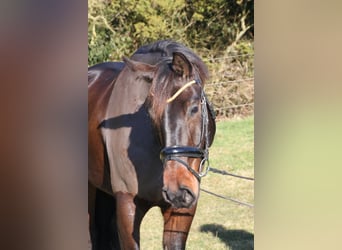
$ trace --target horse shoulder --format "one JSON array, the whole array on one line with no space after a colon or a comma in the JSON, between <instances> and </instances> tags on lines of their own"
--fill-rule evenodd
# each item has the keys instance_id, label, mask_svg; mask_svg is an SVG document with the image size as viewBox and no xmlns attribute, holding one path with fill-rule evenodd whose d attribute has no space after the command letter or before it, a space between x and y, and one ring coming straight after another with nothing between
<instances>
[{"instance_id":1,"label":"horse shoulder","mask_svg":"<svg viewBox=\"0 0 342 250\"><path fill-rule=\"evenodd\" d=\"M124 64L120 62L114 62L112 63L103 63L93 66L88 69L88 162L88 169L89 181L97 187L105 185L106 179L106 171L105 166L106 162L105 155L105 149L103 139L100 131L99 126L105 116L105 110L109 100L111 92L115 83L115 81L122 69Z\"/></svg>"}]
</instances>

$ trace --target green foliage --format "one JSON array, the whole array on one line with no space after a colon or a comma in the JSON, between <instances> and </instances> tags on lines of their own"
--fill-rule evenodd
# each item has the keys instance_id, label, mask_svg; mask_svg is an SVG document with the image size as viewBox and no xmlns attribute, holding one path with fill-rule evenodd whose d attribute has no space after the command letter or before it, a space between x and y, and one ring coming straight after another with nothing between
<instances>
[{"instance_id":1,"label":"green foliage","mask_svg":"<svg viewBox=\"0 0 342 250\"><path fill-rule=\"evenodd\" d=\"M125 0L88 0L88 64L91 65L101 62L111 60L120 60L123 55L127 56L134 52L141 45L161 39L172 39L183 43L198 51L204 50L211 50L212 53L222 51L228 48L233 43L238 41L243 37L253 39L253 0L237 0L233 1L221 0L141 0L137 1Z\"/></svg>"},{"instance_id":2,"label":"green foliage","mask_svg":"<svg viewBox=\"0 0 342 250\"><path fill-rule=\"evenodd\" d=\"M235 41L240 39L239 36L240 32L246 33L248 39L252 39L254 31L253 27L254 17L253 6L254 2L250 0L202 0L189 0L187 6L187 12L189 16L194 17L192 28L189 30L188 39L192 41L194 47L201 48L205 48L209 50L223 51L231 44Z\"/></svg>"},{"instance_id":3,"label":"green foliage","mask_svg":"<svg viewBox=\"0 0 342 250\"><path fill-rule=\"evenodd\" d=\"M185 41L186 27L180 25L186 18L184 10L185 4L185 0L166 0L160 1L142 0L138 1L114 0L110 2L102 1L101 2L90 0L88 8L88 64L91 65L101 62L106 61L120 60L122 56L131 54L141 45L162 39L172 39Z\"/></svg>"},{"instance_id":4,"label":"green foliage","mask_svg":"<svg viewBox=\"0 0 342 250\"><path fill-rule=\"evenodd\" d=\"M131 53L133 40L132 40L131 36L127 35L129 31L124 22L126 16L128 17L132 8L133 8L131 1L127 1L127 4L124 4L125 1L115 1L109 2L103 1L89 0L88 5L88 64L91 65L102 62L121 58L124 55ZM126 8L121 7L125 5ZM116 14L120 12L120 15Z\"/></svg>"}]
</instances>

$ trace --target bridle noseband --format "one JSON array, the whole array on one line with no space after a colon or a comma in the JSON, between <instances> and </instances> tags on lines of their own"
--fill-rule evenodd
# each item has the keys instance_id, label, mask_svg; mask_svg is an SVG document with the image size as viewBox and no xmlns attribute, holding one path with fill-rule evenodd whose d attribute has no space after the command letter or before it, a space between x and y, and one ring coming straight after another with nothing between
<instances>
[{"instance_id":1,"label":"bridle noseband","mask_svg":"<svg viewBox=\"0 0 342 250\"><path fill-rule=\"evenodd\" d=\"M167 100L167 104L171 102L186 88L195 83L199 84L202 90L201 91L202 126L201 133L201 138L199 143L197 147L183 146L176 146L178 145L163 148L160 153L160 158L163 162L164 168L167 161L176 161L180 163L186 167L196 178L200 183L201 177L205 176L209 170L210 166L209 165L209 122L207 106L207 99L205 95L204 91L198 80L194 80L187 83L175 93L172 97ZM178 157L196 158L200 158L201 162L199 168L199 172L197 172L192 168L190 167L188 163ZM203 143L204 139L204 149L200 148Z\"/></svg>"}]
</instances>

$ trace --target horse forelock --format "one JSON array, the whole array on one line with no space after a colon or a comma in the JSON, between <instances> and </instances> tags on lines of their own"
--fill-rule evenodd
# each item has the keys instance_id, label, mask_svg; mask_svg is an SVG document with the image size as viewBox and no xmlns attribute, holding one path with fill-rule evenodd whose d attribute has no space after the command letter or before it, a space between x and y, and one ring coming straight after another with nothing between
<instances>
[{"instance_id":1,"label":"horse forelock","mask_svg":"<svg viewBox=\"0 0 342 250\"><path fill-rule=\"evenodd\" d=\"M162 68L158 68L157 73L154 79L153 79L151 87L149 92L148 101L151 116L154 123L159 128L163 115L163 114L167 104L167 99L168 99L173 88L174 80L175 80L174 75L165 65L161 65ZM163 61L169 65L171 61Z\"/></svg>"},{"instance_id":2,"label":"horse forelock","mask_svg":"<svg viewBox=\"0 0 342 250\"><path fill-rule=\"evenodd\" d=\"M174 87L176 86L179 88L189 82L185 81L178 77L175 72L171 71L171 61L165 61L162 63L167 63L167 65L159 66L163 68L157 70L157 74L153 80L150 90L147 103L149 104L150 112L153 121L156 126L160 127L163 117L163 115L167 105L167 101L174 93ZM202 79L207 79L201 75L196 65L192 65L194 69L193 75L189 80L197 80L201 79L202 88L204 87L204 82Z\"/></svg>"}]
</instances>

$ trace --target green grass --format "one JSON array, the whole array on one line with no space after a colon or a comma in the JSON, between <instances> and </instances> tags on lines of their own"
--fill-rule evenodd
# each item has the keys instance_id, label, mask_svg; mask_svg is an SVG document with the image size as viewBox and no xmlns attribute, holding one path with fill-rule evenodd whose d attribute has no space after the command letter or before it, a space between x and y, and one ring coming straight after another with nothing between
<instances>
[{"instance_id":1,"label":"green grass","mask_svg":"<svg viewBox=\"0 0 342 250\"><path fill-rule=\"evenodd\" d=\"M215 197L207 193L201 192L197 210L190 232L187 243L187 249L199 250L200 249L221 249L244 250L254 249L254 209L236 204L230 201ZM249 117L242 120L237 120L221 121L217 123L217 129L214 143L210 150L210 165L215 168L241 175L254 177L254 117ZM254 182L209 172L207 176L202 179L201 187L212 192L225 196L232 197L250 203L254 204ZM163 223L159 208L153 208L148 213L144 219L141 229L141 249L162 249L162 233Z\"/></svg>"}]
</instances>

